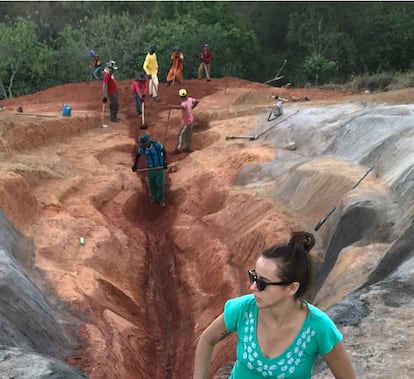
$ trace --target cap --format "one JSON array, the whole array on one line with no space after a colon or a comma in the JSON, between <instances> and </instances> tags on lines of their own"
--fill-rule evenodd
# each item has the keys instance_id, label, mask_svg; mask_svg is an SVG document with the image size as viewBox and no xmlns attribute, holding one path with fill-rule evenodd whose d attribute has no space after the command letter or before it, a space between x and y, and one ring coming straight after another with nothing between
<instances>
[{"instance_id":1,"label":"cap","mask_svg":"<svg viewBox=\"0 0 414 379\"><path fill-rule=\"evenodd\" d=\"M97 53L92 49L90 50L89 51L89 57L91 57L95 55Z\"/></svg>"},{"instance_id":2,"label":"cap","mask_svg":"<svg viewBox=\"0 0 414 379\"><path fill-rule=\"evenodd\" d=\"M112 60L111 60L105 65L109 68L113 68L111 69L116 70L119 68L116 65L116 61Z\"/></svg>"},{"instance_id":3,"label":"cap","mask_svg":"<svg viewBox=\"0 0 414 379\"><path fill-rule=\"evenodd\" d=\"M139 137L139 141L141 145L145 145L151 142L151 139L149 135L147 134L143 134Z\"/></svg>"},{"instance_id":4,"label":"cap","mask_svg":"<svg viewBox=\"0 0 414 379\"><path fill-rule=\"evenodd\" d=\"M187 92L186 89L180 89L179 91L179 95L180 97L184 97L187 96Z\"/></svg>"},{"instance_id":5,"label":"cap","mask_svg":"<svg viewBox=\"0 0 414 379\"><path fill-rule=\"evenodd\" d=\"M204 47L208 47L208 44L206 43L205 42Z\"/></svg>"},{"instance_id":6,"label":"cap","mask_svg":"<svg viewBox=\"0 0 414 379\"><path fill-rule=\"evenodd\" d=\"M146 74L143 72L139 72L136 77L136 80L146 80L147 78Z\"/></svg>"}]
</instances>

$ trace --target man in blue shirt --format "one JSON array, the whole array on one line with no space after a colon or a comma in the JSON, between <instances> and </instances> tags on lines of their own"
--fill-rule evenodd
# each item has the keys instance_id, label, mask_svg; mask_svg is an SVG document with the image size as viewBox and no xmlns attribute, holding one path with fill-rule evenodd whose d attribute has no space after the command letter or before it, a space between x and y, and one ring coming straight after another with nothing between
<instances>
[{"instance_id":1,"label":"man in blue shirt","mask_svg":"<svg viewBox=\"0 0 414 379\"><path fill-rule=\"evenodd\" d=\"M132 171L136 173L139 160L141 155L145 153L151 194L151 202L155 202L159 203L161 207L165 207L165 193L166 183L164 170L167 170L167 154L163 145L159 142L154 140L147 134L142 134L139 139L139 146L136 155Z\"/></svg>"}]
</instances>

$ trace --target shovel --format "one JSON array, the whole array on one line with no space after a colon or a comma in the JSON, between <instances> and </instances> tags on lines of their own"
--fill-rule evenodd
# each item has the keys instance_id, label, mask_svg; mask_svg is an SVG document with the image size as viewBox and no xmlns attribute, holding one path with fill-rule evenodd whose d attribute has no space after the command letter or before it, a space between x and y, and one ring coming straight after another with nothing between
<instances>
[{"instance_id":1,"label":"shovel","mask_svg":"<svg viewBox=\"0 0 414 379\"><path fill-rule=\"evenodd\" d=\"M145 106L143 101L141 104L142 115L141 113L141 127L139 128L144 129L146 129L147 128L145 124Z\"/></svg>"},{"instance_id":2,"label":"shovel","mask_svg":"<svg viewBox=\"0 0 414 379\"><path fill-rule=\"evenodd\" d=\"M105 128L109 126L105 124L104 123L104 117L105 107L105 103L103 103L102 112L101 118L102 124L102 128Z\"/></svg>"},{"instance_id":3,"label":"shovel","mask_svg":"<svg viewBox=\"0 0 414 379\"><path fill-rule=\"evenodd\" d=\"M207 80L208 81L210 81L210 79L208 71L205 63L203 61L203 64Z\"/></svg>"}]
</instances>

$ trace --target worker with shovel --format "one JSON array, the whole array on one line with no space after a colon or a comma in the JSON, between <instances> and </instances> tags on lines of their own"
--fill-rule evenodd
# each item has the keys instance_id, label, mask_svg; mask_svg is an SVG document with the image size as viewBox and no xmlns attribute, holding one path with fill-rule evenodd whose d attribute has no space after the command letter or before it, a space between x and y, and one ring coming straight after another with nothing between
<instances>
[{"instance_id":1,"label":"worker with shovel","mask_svg":"<svg viewBox=\"0 0 414 379\"><path fill-rule=\"evenodd\" d=\"M183 81L183 64L184 56L179 47L175 47L175 48L171 55L171 66L166 79L167 83L167 85L174 84L176 80L177 82L182 83Z\"/></svg>"},{"instance_id":2,"label":"worker with shovel","mask_svg":"<svg viewBox=\"0 0 414 379\"><path fill-rule=\"evenodd\" d=\"M142 134L139 139L139 144L134 163L132 167L132 172L141 171L148 171L149 184L151 196L151 203L159 203L161 207L165 207L165 197L166 179L164 170L168 169L167 160L167 154L163 145L159 142L152 139L149 134ZM147 168L143 169L137 170L138 162L142 154L145 154L146 158Z\"/></svg>"},{"instance_id":3,"label":"worker with shovel","mask_svg":"<svg viewBox=\"0 0 414 379\"><path fill-rule=\"evenodd\" d=\"M210 71L212 58L212 54L207 43L206 43L201 54L201 63L198 69L198 78L200 81L203 77L203 74L205 74L207 81L210 81Z\"/></svg>"},{"instance_id":4,"label":"worker with shovel","mask_svg":"<svg viewBox=\"0 0 414 379\"><path fill-rule=\"evenodd\" d=\"M186 89L180 89L178 93L181 99L181 104L178 106L171 106L175 109L181 109L182 113L181 126L179 133L177 137L177 144L175 149L171 154L177 154L183 151L191 153L192 151L192 136L193 122L194 118L192 113L192 109L194 109L200 102L196 99L188 96ZM185 143L185 149L182 149Z\"/></svg>"},{"instance_id":5,"label":"worker with shovel","mask_svg":"<svg viewBox=\"0 0 414 379\"><path fill-rule=\"evenodd\" d=\"M145 124L144 111L144 101L148 88L148 80L146 75L144 72L140 72L134 81L131 86L131 91L135 99L136 109L138 116L141 116L142 120L141 125L141 130L146 128Z\"/></svg>"},{"instance_id":6,"label":"worker with shovel","mask_svg":"<svg viewBox=\"0 0 414 379\"><path fill-rule=\"evenodd\" d=\"M103 99L102 101L104 105L107 103L109 96L110 104L110 118L112 122L118 122L122 121L118 117L119 104L118 95L118 88L116 80L115 81L114 71L118 69L115 61L111 60L106 65L104 72L103 84L102 88L103 92Z\"/></svg>"}]
</instances>

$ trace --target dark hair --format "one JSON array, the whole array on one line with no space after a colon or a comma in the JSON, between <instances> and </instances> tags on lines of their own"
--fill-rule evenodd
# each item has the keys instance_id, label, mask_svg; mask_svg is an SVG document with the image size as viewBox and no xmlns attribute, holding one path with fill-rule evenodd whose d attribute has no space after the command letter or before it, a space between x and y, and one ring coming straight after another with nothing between
<instances>
[{"instance_id":1,"label":"dark hair","mask_svg":"<svg viewBox=\"0 0 414 379\"><path fill-rule=\"evenodd\" d=\"M312 261L309 253L315 244L315 237L310 233L301 231L292 233L290 240L287 244L279 244L266 249L262 252L262 256L269 259L276 259L279 269L278 275L281 281L292 282L299 282L300 286L294 297L300 299L307 290L310 284L312 273Z\"/></svg>"}]
</instances>

